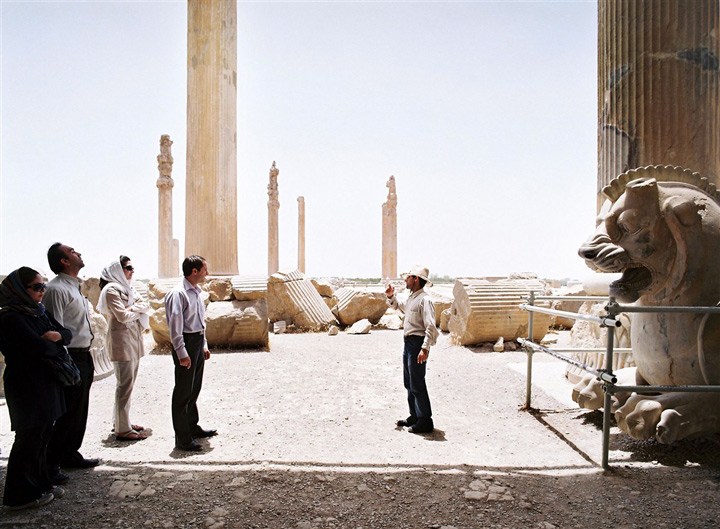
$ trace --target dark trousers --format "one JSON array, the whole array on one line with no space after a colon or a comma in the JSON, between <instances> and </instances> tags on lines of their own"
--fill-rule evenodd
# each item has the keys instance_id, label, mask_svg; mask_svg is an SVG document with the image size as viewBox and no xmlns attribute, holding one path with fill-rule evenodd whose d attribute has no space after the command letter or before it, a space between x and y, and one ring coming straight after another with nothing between
<instances>
[{"instance_id":1,"label":"dark trousers","mask_svg":"<svg viewBox=\"0 0 720 529\"><path fill-rule=\"evenodd\" d=\"M172 396L172 418L177 444L187 444L192 440L193 434L198 428L199 416L197 405L197 400L202 387L205 360L204 353L204 333L183 333L186 348L192 364L189 369L181 365L174 349L172 355L175 366L175 384Z\"/></svg>"},{"instance_id":2,"label":"dark trousers","mask_svg":"<svg viewBox=\"0 0 720 529\"><path fill-rule=\"evenodd\" d=\"M3 502L6 506L16 506L25 504L37 499L52 488L48 474L47 453L47 448L53 427L52 422L39 427L16 431L13 445L8 459Z\"/></svg>"},{"instance_id":3,"label":"dark trousers","mask_svg":"<svg viewBox=\"0 0 720 529\"><path fill-rule=\"evenodd\" d=\"M410 416L431 421L432 413L430 401L425 381L426 367L427 363L417 364L417 359L422 347L424 340L424 336L415 336L411 335L404 338L403 364L404 385L407 390L409 410Z\"/></svg>"},{"instance_id":4,"label":"dark trousers","mask_svg":"<svg viewBox=\"0 0 720 529\"><path fill-rule=\"evenodd\" d=\"M78 349L67 348L80 372L81 384L77 386L67 386L63 388L67 412L55 423L48 448L48 462L51 467L51 473L58 466L80 460L84 457L78 452L83 442L87 423L89 404L89 395L94 375L94 363L88 348Z\"/></svg>"}]
</instances>

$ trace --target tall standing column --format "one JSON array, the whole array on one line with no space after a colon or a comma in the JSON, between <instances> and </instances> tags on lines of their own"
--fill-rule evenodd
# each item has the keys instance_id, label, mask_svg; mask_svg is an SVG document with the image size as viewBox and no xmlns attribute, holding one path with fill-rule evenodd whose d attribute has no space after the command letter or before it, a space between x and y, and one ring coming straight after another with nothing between
<instances>
[{"instance_id":1,"label":"tall standing column","mask_svg":"<svg viewBox=\"0 0 720 529\"><path fill-rule=\"evenodd\" d=\"M185 254L198 254L207 259L211 273L219 275L237 274L237 147L236 143L237 57L237 0L188 0L188 64L186 218L185 241Z\"/></svg>"},{"instance_id":2,"label":"tall standing column","mask_svg":"<svg viewBox=\"0 0 720 529\"><path fill-rule=\"evenodd\" d=\"M304 197L301 196L297 198L298 204L298 270L304 274L305 272L305 204Z\"/></svg>"},{"instance_id":3,"label":"tall standing column","mask_svg":"<svg viewBox=\"0 0 720 529\"><path fill-rule=\"evenodd\" d=\"M397 199L395 181L394 175L390 177L386 184L388 191L387 201L382 206L383 217L382 222L382 277L386 279L397 278Z\"/></svg>"},{"instance_id":4,"label":"tall standing column","mask_svg":"<svg viewBox=\"0 0 720 529\"><path fill-rule=\"evenodd\" d=\"M160 139L160 153L157 157L159 174L156 184L158 191L158 278L176 277L178 272L177 262L173 258L173 230L172 207L172 190L174 182L171 176L173 163L171 151L172 142L169 135L162 135Z\"/></svg>"},{"instance_id":5,"label":"tall standing column","mask_svg":"<svg viewBox=\"0 0 720 529\"><path fill-rule=\"evenodd\" d=\"M651 165L667 165L678 166L698 172L720 187L720 118L718 69L720 53L718 35L720 24L718 0L600 0L598 4L598 121L598 210L604 200L599 191L615 176L630 169Z\"/></svg>"},{"instance_id":6,"label":"tall standing column","mask_svg":"<svg viewBox=\"0 0 720 529\"><path fill-rule=\"evenodd\" d=\"M280 172L276 167L274 160L269 172L269 183L267 187L269 200L268 201L268 277L279 270L279 230L278 225L279 195L277 178Z\"/></svg>"}]
</instances>

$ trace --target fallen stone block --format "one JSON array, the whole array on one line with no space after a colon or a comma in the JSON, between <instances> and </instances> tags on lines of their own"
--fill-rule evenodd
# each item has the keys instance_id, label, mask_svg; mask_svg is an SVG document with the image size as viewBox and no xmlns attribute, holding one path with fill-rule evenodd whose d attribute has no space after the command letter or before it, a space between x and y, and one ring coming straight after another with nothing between
<instances>
[{"instance_id":1,"label":"fallen stone block","mask_svg":"<svg viewBox=\"0 0 720 529\"><path fill-rule=\"evenodd\" d=\"M293 323L300 330L321 331L328 329L330 325L338 323L336 319L311 282L300 272L296 270L288 273L280 272L271 275L267 282L268 316L271 322L282 320Z\"/></svg>"},{"instance_id":2,"label":"fallen stone block","mask_svg":"<svg viewBox=\"0 0 720 529\"><path fill-rule=\"evenodd\" d=\"M209 298L211 302L222 301L229 301L234 299L232 281L230 277L217 277L208 281L205 288L209 294Z\"/></svg>"},{"instance_id":3,"label":"fallen stone block","mask_svg":"<svg viewBox=\"0 0 720 529\"><path fill-rule=\"evenodd\" d=\"M269 325L267 315L267 302L263 299L249 301L221 301L210 303L206 311L206 336L209 345L252 346L267 347L268 341Z\"/></svg>"},{"instance_id":4,"label":"fallen stone block","mask_svg":"<svg viewBox=\"0 0 720 529\"><path fill-rule=\"evenodd\" d=\"M495 342L502 336L506 340L514 340L520 337L527 337L529 312L522 310L519 305L527 302L522 298L528 296L532 290L537 294L546 294L546 288L542 280L525 278L498 278L493 280L473 278L462 278L457 280L454 289L454 300L448 325L452 343L459 345L469 345L487 342ZM538 342L547 334L552 316L534 312L533 340ZM549 308L549 301L536 302L537 306Z\"/></svg>"},{"instance_id":5,"label":"fallen stone block","mask_svg":"<svg viewBox=\"0 0 720 529\"><path fill-rule=\"evenodd\" d=\"M239 301L248 301L267 298L267 281L265 277L249 277L233 276L231 280L233 297Z\"/></svg>"},{"instance_id":6,"label":"fallen stone block","mask_svg":"<svg viewBox=\"0 0 720 529\"><path fill-rule=\"evenodd\" d=\"M335 292L335 296L338 300L337 305L333 308L333 312L337 317L338 321L343 325L351 325L360 320L367 319L373 324L378 323L380 319L388 309L387 301L387 295L382 292L374 292L347 287L343 287Z\"/></svg>"},{"instance_id":7,"label":"fallen stone block","mask_svg":"<svg viewBox=\"0 0 720 529\"><path fill-rule=\"evenodd\" d=\"M347 331L348 334L368 334L372 326L369 320L365 319L355 322Z\"/></svg>"}]
</instances>

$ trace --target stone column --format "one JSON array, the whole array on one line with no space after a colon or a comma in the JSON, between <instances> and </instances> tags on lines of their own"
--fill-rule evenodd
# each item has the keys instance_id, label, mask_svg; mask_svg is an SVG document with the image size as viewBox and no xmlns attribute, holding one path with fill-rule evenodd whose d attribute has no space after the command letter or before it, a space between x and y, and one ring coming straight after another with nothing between
<instances>
[{"instance_id":1,"label":"stone column","mask_svg":"<svg viewBox=\"0 0 720 529\"><path fill-rule=\"evenodd\" d=\"M174 273L172 277L176 277L182 274L182 272L180 269L180 260L179 243L179 239L174 238L172 241L172 257L173 269Z\"/></svg>"},{"instance_id":2,"label":"stone column","mask_svg":"<svg viewBox=\"0 0 720 529\"><path fill-rule=\"evenodd\" d=\"M383 215L382 222L383 235L382 240L382 275L383 279L397 278L397 199L394 175L390 177L386 184L389 190L388 192L387 201L383 203L382 210Z\"/></svg>"},{"instance_id":3,"label":"stone column","mask_svg":"<svg viewBox=\"0 0 720 529\"><path fill-rule=\"evenodd\" d=\"M267 187L269 200L268 201L268 277L279 270L279 242L278 211L280 206L279 201L278 184L277 179L279 172L274 161L269 172L269 183Z\"/></svg>"},{"instance_id":4,"label":"stone column","mask_svg":"<svg viewBox=\"0 0 720 529\"><path fill-rule=\"evenodd\" d=\"M173 161L171 150L172 142L169 135L162 135L160 139L160 153L157 157L159 174L156 184L158 191L158 278L177 277L177 264L173 260L173 245L172 190L174 182L171 176Z\"/></svg>"},{"instance_id":5,"label":"stone column","mask_svg":"<svg viewBox=\"0 0 720 529\"><path fill-rule=\"evenodd\" d=\"M651 165L667 165L678 166L698 172L720 186L720 125L718 68L720 49L718 39L720 21L718 0L629 0L600 0L598 4L598 135L598 210L603 201L599 192L615 176L630 169Z\"/></svg>"},{"instance_id":6,"label":"stone column","mask_svg":"<svg viewBox=\"0 0 720 529\"><path fill-rule=\"evenodd\" d=\"M207 259L212 275L230 275L238 273L237 254L237 167L236 123L237 77L237 0L188 0L188 63L186 212L185 255L198 254Z\"/></svg>"},{"instance_id":7,"label":"stone column","mask_svg":"<svg viewBox=\"0 0 720 529\"><path fill-rule=\"evenodd\" d=\"M298 270L304 274L305 272L305 204L304 197L301 196L297 198L298 204Z\"/></svg>"}]
</instances>

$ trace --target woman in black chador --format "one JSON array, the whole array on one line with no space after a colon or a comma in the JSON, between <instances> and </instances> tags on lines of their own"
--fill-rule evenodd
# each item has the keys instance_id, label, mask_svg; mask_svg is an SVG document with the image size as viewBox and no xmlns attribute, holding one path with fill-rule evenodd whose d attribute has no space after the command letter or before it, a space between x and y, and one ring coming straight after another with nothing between
<instances>
[{"instance_id":1,"label":"woman in black chador","mask_svg":"<svg viewBox=\"0 0 720 529\"><path fill-rule=\"evenodd\" d=\"M65 404L60 383L53 377L51 368L44 357L65 355L63 345L70 342L72 334L46 313L41 301L45 291L45 283L37 271L27 267L21 267L10 274L0 285L0 350L5 358L6 367L4 375L5 394L12 429L15 433L15 440L8 460L3 502L11 511L43 505L62 495L62 489L52 486L48 472L46 450L54 422L65 412Z\"/></svg>"}]
</instances>

